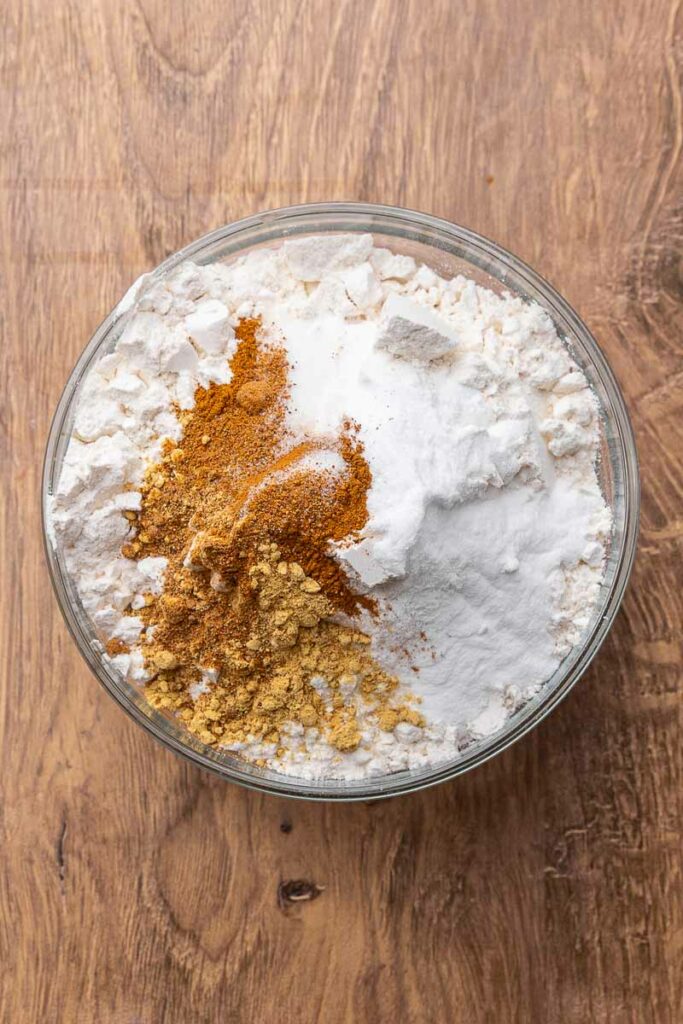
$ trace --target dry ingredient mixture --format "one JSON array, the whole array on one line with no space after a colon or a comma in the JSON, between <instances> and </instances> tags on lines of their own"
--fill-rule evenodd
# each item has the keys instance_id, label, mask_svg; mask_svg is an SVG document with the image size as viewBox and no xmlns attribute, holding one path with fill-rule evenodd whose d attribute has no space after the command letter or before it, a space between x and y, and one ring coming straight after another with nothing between
<instances>
[{"instance_id":1,"label":"dry ingredient mixture","mask_svg":"<svg viewBox=\"0 0 683 1024\"><path fill-rule=\"evenodd\" d=\"M52 506L50 528L113 668L144 688L150 704L179 718L202 743L225 748L261 765L305 777L354 778L437 763L502 726L511 712L538 691L583 636L598 600L612 518L596 479L599 405L543 310L509 295L499 296L460 276L448 281L412 259L373 247L372 236L338 235L302 237L223 265L182 264L165 279L141 278L119 306L122 330L114 349L100 359L81 387L70 441Z\"/></svg>"}]
</instances>

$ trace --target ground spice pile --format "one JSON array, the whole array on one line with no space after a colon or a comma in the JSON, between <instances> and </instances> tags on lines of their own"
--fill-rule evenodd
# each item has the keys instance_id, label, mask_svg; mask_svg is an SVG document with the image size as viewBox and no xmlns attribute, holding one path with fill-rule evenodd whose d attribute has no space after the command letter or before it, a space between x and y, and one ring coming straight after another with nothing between
<instances>
[{"instance_id":1,"label":"ground spice pile","mask_svg":"<svg viewBox=\"0 0 683 1024\"><path fill-rule=\"evenodd\" d=\"M184 433L178 444L167 443L162 460L148 472L140 513L127 513L136 535L122 550L129 557L163 556L169 560L161 597L149 595L141 616L150 632L142 650L156 677L147 686L148 699L156 706L179 712L189 729L207 743L243 744L250 736L278 745L285 722L318 727L339 750L353 750L361 740L355 714L358 699L373 704L380 727L391 731L400 720L422 725L420 713L391 701L398 682L379 668L370 654L368 637L346 623L364 607L374 613L374 603L354 591L329 545L360 535L368 517L366 498L372 478L353 424L347 422L338 437L302 441L291 436L285 425L289 370L283 346L263 339L259 320L244 320L239 324L230 384L197 389L193 411L180 414Z\"/></svg>"}]
</instances>

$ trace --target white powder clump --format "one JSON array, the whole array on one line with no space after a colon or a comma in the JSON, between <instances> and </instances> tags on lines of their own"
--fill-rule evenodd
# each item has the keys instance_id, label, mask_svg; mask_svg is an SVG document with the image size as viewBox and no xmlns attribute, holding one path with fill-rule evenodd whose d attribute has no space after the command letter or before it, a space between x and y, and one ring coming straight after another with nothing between
<instances>
[{"instance_id":1,"label":"white powder clump","mask_svg":"<svg viewBox=\"0 0 683 1024\"><path fill-rule=\"evenodd\" d=\"M431 310L402 295L391 293L383 305L381 323L376 345L378 349L394 356L412 360L416 363L428 363L452 352L457 344L457 334L448 321Z\"/></svg>"},{"instance_id":2,"label":"white powder clump","mask_svg":"<svg viewBox=\"0 0 683 1024\"><path fill-rule=\"evenodd\" d=\"M291 367L288 424L293 437L328 437L348 418L356 422L372 476L368 500L369 519L362 538L337 545L336 555L360 589L378 600L381 616L359 623L371 635L373 655L417 698L427 723L423 729L403 722L391 732L380 732L370 706L356 701L361 741L356 751L341 754L315 729L293 724L280 735L284 757L252 737L237 746L242 756L265 759L275 770L309 778L354 778L428 766L454 758L465 745L498 731L512 712L541 689L590 626L599 600L612 521L596 473L600 413L598 401L543 308L508 294L497 294L462 276L446 279L407 256L374 247L371 235L339 234L288 239L280 248L258 250L229 264L181 265L165 280L142 278L119 306L123 328L115 348L96 363L81 387L71 436L51 510L51 530L85 608L103 638L117 637L132 645L131 652L110 659L112 667L137 683L146 679L139 646L142 622L135 614L146 594L163 591L164 559L128 560L120 552L131 532L124 512L138 509L144 469L158 458L164 438L181 436L176 409L192 409L196 386L228 381L238 318L259 315L266 331L284 341ZM217 682L207 670L194 690L196 697ZM324 694L325 679L310 680Z\"/></svg>"},{"instance_id":3,"label":"white powder clump","mask_svg":"<svg viewBox=\"0 0 683 1024\"><path fill-rule=\"evenodd\" d=\"M315 235L287 241L283 244L284 255L292 276L303 282L319 282L332 272L362 264L372 252L373 242L371 235L329 234L331 235Z\"/></svg>"}]
</instances>

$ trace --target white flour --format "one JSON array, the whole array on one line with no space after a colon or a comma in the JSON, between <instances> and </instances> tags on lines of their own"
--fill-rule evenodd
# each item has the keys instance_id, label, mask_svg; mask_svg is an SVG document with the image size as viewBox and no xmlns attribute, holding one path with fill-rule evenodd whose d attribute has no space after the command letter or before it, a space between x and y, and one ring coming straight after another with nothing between
<instances>
[{"instance_id":1,"label":"white flour","mask_svg":"<svg viewBox=\"0 0 683 1024\"><path fill-rule=\"evenodd\" d=\"M403 723L392 733L381 733L365 713L361 747L343 756L311 729L291 726L288 755L272 767L305 777L357 777L431 764L456 756L458 747L500 729L511 710L538 691L585 632L599 594L612 518L601 494L594 466L598 442L597 402L542 309L507 295L500 297L462 277L447 281L408 258L373 248L371 236L336 235L292 240L275 250L261 250L231 265L181 266L165 282L134 286L120 305L129 319L114 352L99 361L81 389L74 428L52 508L52 528L85 607L101 635L136 644L143 622L123 611L141 606L143 592L162 590L165 559L128 560L119 553L130 529L122 511L139 507L142 473L158 457L163 438L181 436L172 404L191 409L196 386L229 380L228 360L235 347L233 328L241 316L260 315L266 330L285 342L292 366L288 424L296 434L334 434L346 417L357 422L374 481L368 496L369 520L361 543L339 548L338 555L358 584L382 602L382 627L366 620L376 657L419 698L428 723L424 730ZM111 660L114 668L138 682L146 678L141 656L136 648ZM242 745L245 756L271 758L275 750L253 743Z\"/></svg>"}]
</instances>

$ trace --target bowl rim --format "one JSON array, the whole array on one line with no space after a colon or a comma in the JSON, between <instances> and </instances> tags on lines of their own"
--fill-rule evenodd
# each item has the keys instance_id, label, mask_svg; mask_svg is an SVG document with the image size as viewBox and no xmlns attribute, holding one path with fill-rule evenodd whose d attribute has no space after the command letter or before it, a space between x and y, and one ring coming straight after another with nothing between
<instances>
[{"instance_id":1,"label":"bowl rim","mask_svg":"<svg viewBox=\"0 0 683 1024\"><path fill-rule=\"evenodd\" d=\"M48 500L59 474L54 472L63 452L64 427L79 385L98 350L127 309L122 299L97 327L69 375L51 421L43 463L41 483L41 508L43 541L51 582L63 618L85 662L102 685L132 719L169 750L223 779L262 792L299 799L328 802L370 801L414 792L457 777L495 757L531 731L557 707L587 670L607 635L624 596L636 554L640 505L640 480L635 436L623 395L612 370L593 335L569 303L536 271L502 246L462 225L422 212L390 205L341 201L285 206L251 215L210 231L172 254L150 272L150 279L161 278L178 264L231 239L234 253L296 234L346 230L373 232L373 220L395 223L395 232L380 231L388 223L374 224L376 232L409 239L431 231L448 240L444 248L503 282L508 275L524 286L525 297L538 301L563 328L561 335L578 340L609 398L609 412L621 462L624 527L619 556L599 615L577 651L570 653L571 665L547 694L543 692L508 720L510 727L465 749L460 757L433 767L358 780L317 780L257 770L247 764L224 763L197 749L171 731L169 720L134 700L121 683L105 670L98 644L86 637L69 590L69 580L49 536ZM234 242L260 228L262 237L241 247ZM439 248L431 238L424 243Z\"/></svg>"}]
</instances>

